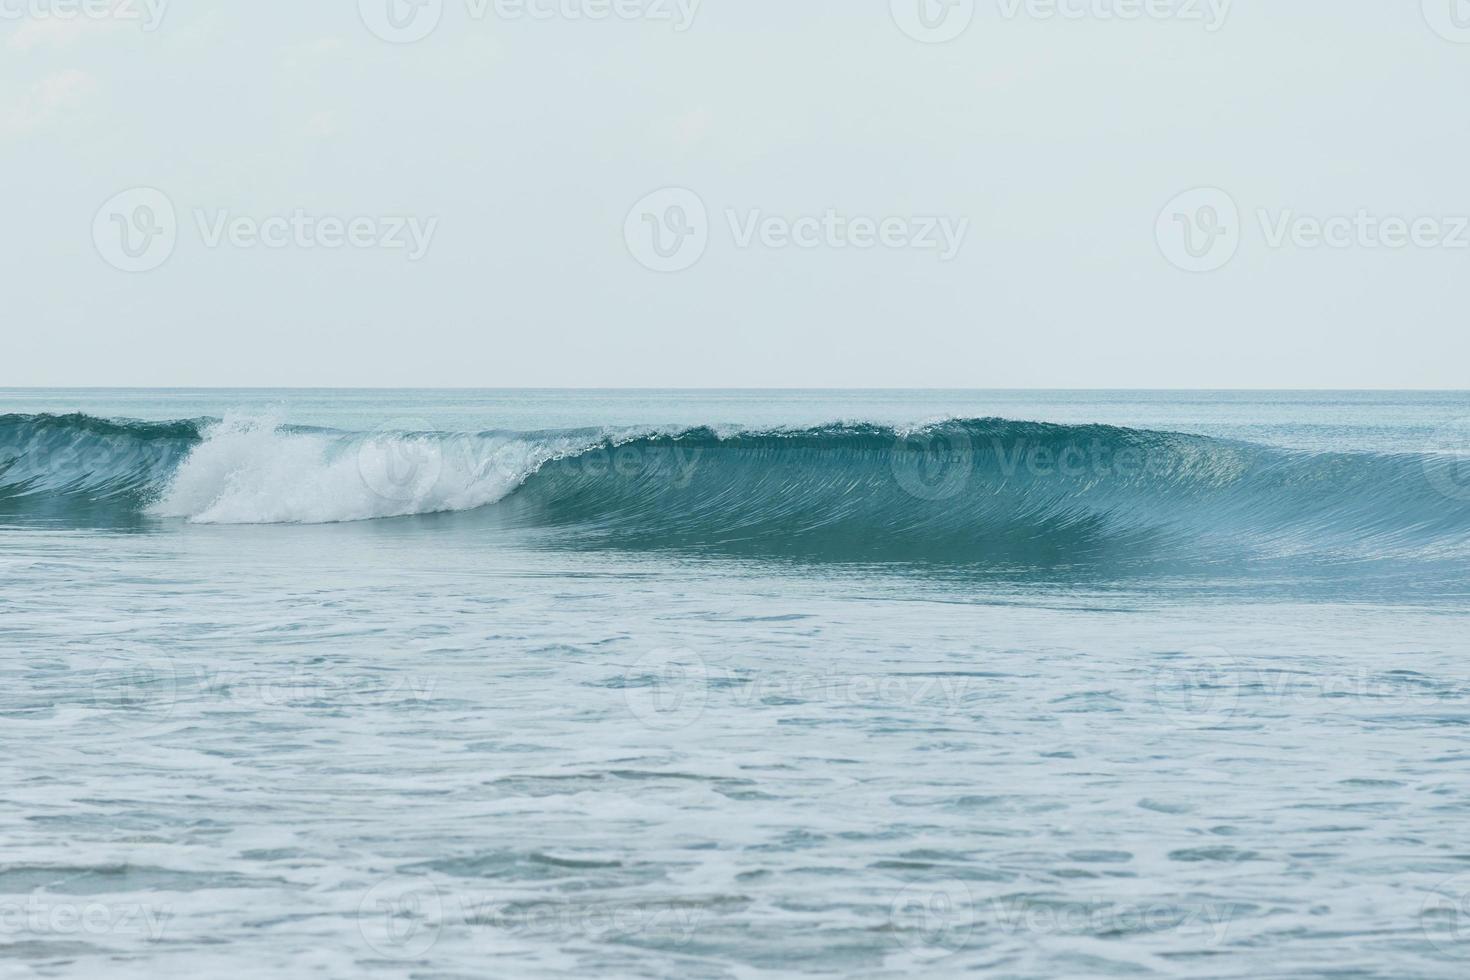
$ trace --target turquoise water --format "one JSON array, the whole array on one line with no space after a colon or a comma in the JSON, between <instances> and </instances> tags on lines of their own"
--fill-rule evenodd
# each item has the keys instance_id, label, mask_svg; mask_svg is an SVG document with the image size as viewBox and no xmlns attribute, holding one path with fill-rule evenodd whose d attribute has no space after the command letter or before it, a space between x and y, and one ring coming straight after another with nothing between
<instances>
[{"instance_id":1,"label":"turquoise water","mask_svg":"<svg viewBox=\"0 0 1470 980\"><path fill-rule=\"evenodd\" d=\"M710 976L877 975L1462 976L1470 961L1470 866L1465 851L1470 685L1463 658L1470 537L1470 395L1459 393L0 391L1 739L0 967L42 975Z\"/></svg>"}]
</instances>

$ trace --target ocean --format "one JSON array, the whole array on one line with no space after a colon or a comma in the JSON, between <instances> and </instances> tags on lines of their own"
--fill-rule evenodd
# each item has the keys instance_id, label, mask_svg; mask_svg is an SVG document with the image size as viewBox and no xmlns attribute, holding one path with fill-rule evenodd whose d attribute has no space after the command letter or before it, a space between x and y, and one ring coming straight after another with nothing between
<instances>
[{"instance_id":1,"label":"ocean","mask_svg":"<svg viewBox=\"0 0 1470 980\"><path fill-rule=\"evenodd\" d=\"M1457 392L435 391L0 389L0 976L694 977L899 976L1465 977L1470 962L1470 674L1464 658L1470 574L1470 394Z\"/></svg>"}]
</instances>

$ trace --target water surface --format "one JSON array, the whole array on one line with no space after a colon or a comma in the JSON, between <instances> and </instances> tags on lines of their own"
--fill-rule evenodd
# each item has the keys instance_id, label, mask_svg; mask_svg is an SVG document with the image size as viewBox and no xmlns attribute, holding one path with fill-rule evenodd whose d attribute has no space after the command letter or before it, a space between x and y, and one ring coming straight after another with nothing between
<instances>
[{"instance_id":1,"label":"water surface","mask_svg":"<svg viewBox=\"0 0 1470 980\"><path fill-rule=\"evenodd\" d=\"M1470 487L1463 442L1470 395L1452 393L0 391L0 779L0 966L27 975L695 976L879 975L1462 976L1470 960L1466 822L1470 682L1464 663Z\"/></svg>"}]
</instances>

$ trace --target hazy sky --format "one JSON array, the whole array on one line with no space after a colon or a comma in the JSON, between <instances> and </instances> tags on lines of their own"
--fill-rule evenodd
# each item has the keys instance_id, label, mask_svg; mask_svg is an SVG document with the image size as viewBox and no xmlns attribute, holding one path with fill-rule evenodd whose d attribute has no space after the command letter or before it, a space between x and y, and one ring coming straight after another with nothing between
<instances>
[{"instance_id":1,"label":"hazy sky","mask_svg":"<svg viewBox=\"0 0 1470 980\"><path fill-rule=\"evenodd\" d=\"M701 0L137 0L76 15L81 0L0 0L0 172L4 178L2 385L906 386L999 387L1465 387L1470 384L1470 179L1470 1L1448 0Z\"/></svg>"}]
</instances>

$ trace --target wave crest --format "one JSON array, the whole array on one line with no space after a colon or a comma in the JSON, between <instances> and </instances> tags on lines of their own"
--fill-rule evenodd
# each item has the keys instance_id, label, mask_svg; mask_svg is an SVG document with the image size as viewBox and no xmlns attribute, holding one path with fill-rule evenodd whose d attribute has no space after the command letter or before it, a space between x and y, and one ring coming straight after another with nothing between
<instances>
[{"instance_id":1,"label":"wave crest","mask_svg":"<svg viewBox=\"0 0 1470 980\"><path fill-rule=\"evenodd\" d=\"M202 523L330 523L459 511L481 511L499 524L550 529L580 547L689 548L728 553L1037 564L1168 559L1203 563L1246 557L1314 556L1334 560L1464 556L1470 532L1470 496L1442 492L1459 460L1430 454L1306 453L1191 435L1090 425L1069 426L999 420L951 420L909 429L859 423L773 431L667 430L446 433L408 422L365 434L284 426L265 418L144 423L75 416L0 416L0 503L101 501L153 515Z\"/></svg>"},{"instance_id":2,"label":"wave crest","mask_svg":"<svg viewBox=\"0 0 1470 980\"><path fill-rule=\"evenodd\" d=\"M365 434L287 429L265 419L226 420L211 428L174 473L149 513L207 524L334 523L478 509L502 499L552 456L564 449L555 443L492 435L447 435L429 430L407 431L392 427Z\"/></svg>"}]
</instances>

